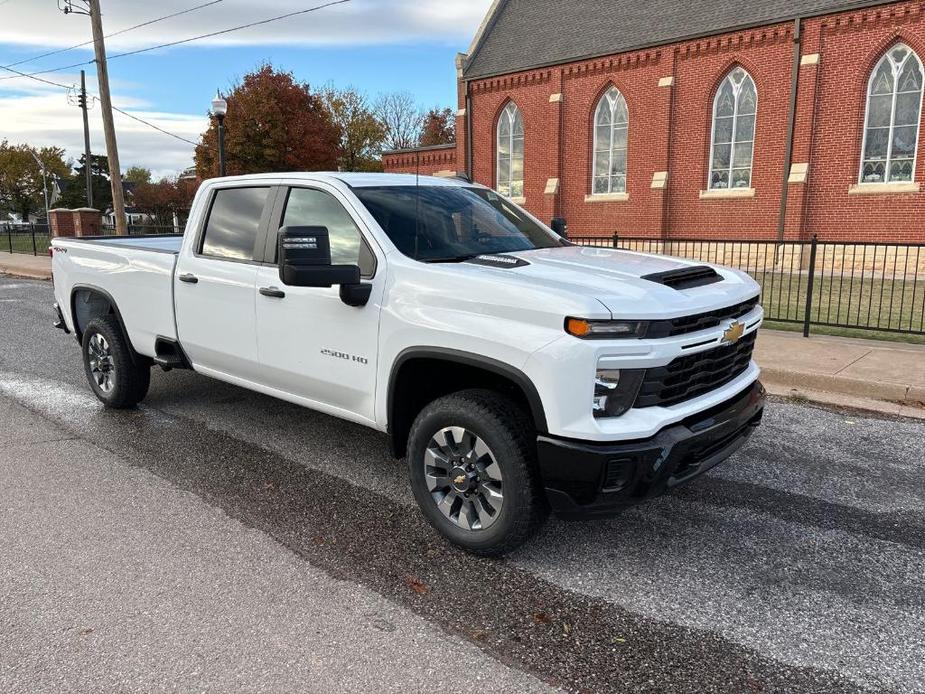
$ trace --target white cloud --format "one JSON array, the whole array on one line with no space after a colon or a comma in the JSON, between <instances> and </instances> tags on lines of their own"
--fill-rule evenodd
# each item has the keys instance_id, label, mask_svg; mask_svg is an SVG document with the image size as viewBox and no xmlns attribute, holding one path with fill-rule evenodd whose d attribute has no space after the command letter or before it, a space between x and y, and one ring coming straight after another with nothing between
<instances>
[{"instance_id":1,"label":"white cloud","mask_svg":"<svg viewBox=\"0 0 925 694\"><path fill-rule=\"evenodd\" d=\"M194 46L225 45L359 45L443 41L467 45L492 0L353 0L346 4L189 44ZM15 142L62 146L74 160L84 151L80 109L70 104L61 89L23 78L0 80L0 136ZM322 4L326 0L273 0L269 3L250 0L224 0L217 4L106 40L109 54L174 41ZM61 13L53 0L0 3L0 45L18 48L5 51L0 64L7 64L39 53L84 42L90 34L88 17ZM121 165L144 165L159 174L174 174L192 163L193 146L167 136L117 113L115 117ZM207 125L205 116L162 112L129 94L138 85L112 80L114 105L194 142ZM156 3L139 0L102 0L105 32L110 33L162 16L188 9L209 0L161 0ZM91 58L89 47L18 67L24 72L78 62ZM105 152L99 106L91 112L91 141L93 152ZM62 84L79 84L79 73L52 73L41 76ZM97 91L92 66L88 66L88 91Z\"/></svg>"},{"instance_id":2,"label":"white cloud","mask_svg":"<svg viewBox=\"0 0 925 694\"><path fill-rule=\"evenodd\" d=\"M0 86L0 120L2 124L2 136L15 144L24 143L36 146L59 146L65 148L68 156L76 160L82 154L84 147L81 114L79 108L71 104L62 90L29 81L12 80ZM152 169L156 176L174 175L192 163L193 145L172 138L116 112L115 119L121 165L124 170L133 165L140 165ZM206 117L158 112L142 101L114 93L113 100L117 106L168 131L195 142L207 126ZM91 148L94 153L105 152L105 148L99 104L90 111Z\"/></svg>"},{"instance_id":3,"label":"white cloud","mask_svg":"<svg viewBox=\"0 0 925 694\"><path fill-rule=\"evenodd\" d=\"M466 46L490 4L490 0L352 0L347 3L299 16L199 41L195 45L285 44L302 45L369 44L435 40L460 41ZM106 43L110 52L149 46L221 30L321 4L326 0L274 0L268 3L249 0L224 0L218 4L111 38ZM87 16L63 15L52 2L31 2L0 7L0 43L54 48L73 45L89 39L89 22ZM153 3L136 0L103 0L104 30L108 33L189 8L209 0L163 0Z\"/></svg>"}]
</instances>

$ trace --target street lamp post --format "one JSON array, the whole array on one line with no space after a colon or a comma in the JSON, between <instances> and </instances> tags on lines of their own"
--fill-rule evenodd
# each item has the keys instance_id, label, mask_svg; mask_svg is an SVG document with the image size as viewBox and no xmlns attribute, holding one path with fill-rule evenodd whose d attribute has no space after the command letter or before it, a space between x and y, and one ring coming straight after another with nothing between
<instances>
[{"instance_id":1,"label":"street lamp post","mask_svg":"<svg viewBox=\"0 0 925 694\"><path fill-rule=\"evenodd\" d=\"M226 175L226 168L224 144L224 121L227 110L227 102L222 96L220 92L216 92L216 97L211 101L212 113L217 120L218 128L218 142L219 164L219 175L223 177Z\"/></svg>"},{"instance_id":2,"label":"street lamp post","mask_svg":"<svg viewBox=\"0 0 925 694\"><path fill-rule=\"evenodd\" d=\"M48 191L47 187L46 168L35 152L35 150L29 150L40 169L43 180L43 190L46 219L46 225L50 225ZM27 222L29 220L23 220Z\"/></svg>"}]
</instances>

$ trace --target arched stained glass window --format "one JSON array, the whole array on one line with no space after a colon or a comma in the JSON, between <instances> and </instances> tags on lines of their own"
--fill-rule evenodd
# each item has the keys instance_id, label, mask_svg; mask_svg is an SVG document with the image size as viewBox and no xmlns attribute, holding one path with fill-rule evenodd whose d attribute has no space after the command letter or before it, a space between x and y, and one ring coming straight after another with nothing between
<instances>
[{"instance_id":1,"label":"arched stained glass window","mask_svg":"<svg viewBox=\"0 0 925 694\"><path fill-rule=\"evenodd\" d=\"M616 87L611 87L600 99L595 113L593 194L622 193L626 191L628 133L628 111L625 98Z\"/></svg>"},{"instance_id":2,"label":"arched stained glass window","mask_svg":"<svg viewBox=\"0 0 925 694\"><path fill-rule=\"evenodd\" d=\"M742 67L736 67L725 77L714 98L711 161L709 180L709 189L735 189L751 187L753 154L757 108L757 91L753 79Z\"/></svg>"},{"instance_id":3,"label":"arched stained glass window","mask_svg":"<svg viewBox=\"0 0 925 694\"><path fill-rule=\"evenodd\" d=\"M522 117L519 108L512 102L505 107L500 116L497 128L497 191L503 195L516 198L523 197L524 193L524 130Z\"/></svg>"},{"instance_id":4,"label":"arched stained glass window","mask_svg":"<svg viewBox=\"0 0 925 694\"><path fill-rule=\"evenodd\" d=\"M869 80L860 183L911 182L914 178L923 92L923 66L917 55L907 45L899 44L891 48L876 65Z\"/></svg>"}]
</instances>

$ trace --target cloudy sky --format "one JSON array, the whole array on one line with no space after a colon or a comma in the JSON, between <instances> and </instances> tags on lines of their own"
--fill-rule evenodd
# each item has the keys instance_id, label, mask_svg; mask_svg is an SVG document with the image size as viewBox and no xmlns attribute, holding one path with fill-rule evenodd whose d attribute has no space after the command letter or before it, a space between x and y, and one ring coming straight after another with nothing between
<instances>
[{"instance_id":1,"label":"cloudy sky","mask_svg":"<svg viewBox=\"0 0 925 694\"><path fill-rule=\"evenodd\" d=\"M260 62L269 61L313 85L355 86L372 96L381 91L411 90L423 106L455 106L455 52L465 51L491 0L355 0L302 15L169 48L116 58L117 54L206 34L323 4L327 0L102 0L104 32L109 35L150 20L204 5L197 10L107 38L113 105L193 142L205 128L208 105L217 88L225 89ZM82 64L92 59L92 45L33 60L38 55L79 44L90 39L89 17L59 12L56 0L0 0L0 64L25 73L64 68L34 76L65 86L78 84L81 66L87 71L88 91L97 92L94 64ZM69 103L67 90L0 70L0 138L32 144L62 146L75 158L84 150L80 110ZM123 168L139 164L166 176L191 165L192 146L116 113L116 125ZM99 105L90 114L93 151L104 152Z\"/></svg>"}]
</instances>

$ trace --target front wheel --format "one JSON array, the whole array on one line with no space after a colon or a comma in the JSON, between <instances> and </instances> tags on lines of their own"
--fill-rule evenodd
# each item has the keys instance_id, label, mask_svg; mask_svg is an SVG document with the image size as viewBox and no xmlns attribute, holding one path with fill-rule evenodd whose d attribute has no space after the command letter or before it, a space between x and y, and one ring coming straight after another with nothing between
<instances>
[{"instance_id":1,"label":"front wheel","mask_svg":"<svg viewBox=\"0 0 925 694\"><path fill-rule=\"evenodd\" d=\"M468 390L439 398L425 407L415 420L409 438L408 461L414 494L427 520L450 541L473 553L488 556L501 556L520 546L540 527L549 512L539 483L535 460L535 436L528 418L512 400L492 391Z\"/></svg>"},{"instance_id":2,"label":"front wheel","mask_svg":"<svg viewBox=\"0 0 925 694\"><path fill-rule=\"evenodd\" d=\"M91 320L83 333L82 348L85 373L92 390L99 400L109 408L124 409L133 407L146 396L150 382L150 366L144 358L134 354L131 347L125 339L117 319L112 314Z\"/></svg>"}]
</instances>

